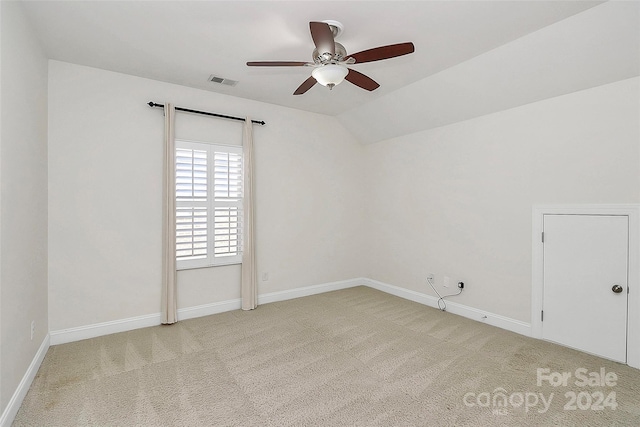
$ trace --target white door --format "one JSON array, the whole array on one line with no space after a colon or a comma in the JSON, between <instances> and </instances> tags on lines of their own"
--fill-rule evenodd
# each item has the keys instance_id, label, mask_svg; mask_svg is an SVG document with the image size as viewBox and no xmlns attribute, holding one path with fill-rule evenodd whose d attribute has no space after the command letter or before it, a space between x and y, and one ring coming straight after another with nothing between
<instances>
[{"instance_id":1,"label":"white door","mask_svg":"<svg viewBox=\"0 0 640 427\"><path fill-rule=\"evenodd\" d=\"M628 216L590 215L544 215L543 227L544 269L544 280L542 326L542 337L547 340L613 360L626 363L628 245L629 233Z\"/></svg>"}]
</instances>

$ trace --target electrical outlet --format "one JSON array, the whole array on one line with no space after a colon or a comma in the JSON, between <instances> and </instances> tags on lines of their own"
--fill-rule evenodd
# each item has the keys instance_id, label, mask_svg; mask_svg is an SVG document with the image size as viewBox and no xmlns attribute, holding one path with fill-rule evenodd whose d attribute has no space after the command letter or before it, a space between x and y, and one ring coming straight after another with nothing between
<instances>
[{"instance_id":1,"label":"electrical outlet","mask_svg":"<svg viewBox=\"0 0 640 427\"><path fill-rule=\"evenodd\" d=\"M448 276L444 276L443 282L443 286L445 287L449 287L450 282L450 278Z\"/></svg>"},{"instance_id":2,"label":"electrical outlet","mask_svg":"<svg viewBox=\"0 0 640 427\"><path fill-rule=\"evenodd\" d=\"M35 330L35 321L33 321L31 323L30 334L30 338L32 341L34 336Z\"/></svg>"},{"instance_id":3,"label":"electrical outlet","mask_svg":"<svg viewBox=\"0 0 640 427\"><path fill-rule=\"evenodd\" d=\"M266 282L269 281L269 273L267 272L263 272L262 275L262 281Z\"/></svg>"}]
</instances>

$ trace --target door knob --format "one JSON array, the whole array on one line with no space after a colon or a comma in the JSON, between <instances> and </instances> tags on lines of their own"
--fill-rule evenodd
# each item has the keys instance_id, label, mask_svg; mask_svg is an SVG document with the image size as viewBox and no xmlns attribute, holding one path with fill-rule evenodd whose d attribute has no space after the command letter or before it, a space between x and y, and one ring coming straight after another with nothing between
<instances>
[{"instance_id":1,"label":"door knob","mask_svg":"<svg viewBox=\"0 0 640 427\"><path fill-rule=\"evenodd\" d=\"M623 287L621 285L615 284L617 285L613 285L612 290L615 293L621 293L623 291Z\"/></svg>"}]
</instances>

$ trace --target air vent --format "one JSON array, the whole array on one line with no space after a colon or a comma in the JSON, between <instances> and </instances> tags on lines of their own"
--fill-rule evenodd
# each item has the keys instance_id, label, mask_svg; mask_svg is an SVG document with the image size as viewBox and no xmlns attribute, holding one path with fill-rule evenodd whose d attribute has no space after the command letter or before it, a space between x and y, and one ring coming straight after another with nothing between
<instances>
[{"instance_id":1,"label":"air vent","mask_svg":"<svg viewBox=\"0 0 640 427\"><path fill-rule=\"evenodd\" d=\"M213 75L210 75L208 81L229 86L236 86L238 82L238 81L233 80Z\"/></svg>"}]
</instances>

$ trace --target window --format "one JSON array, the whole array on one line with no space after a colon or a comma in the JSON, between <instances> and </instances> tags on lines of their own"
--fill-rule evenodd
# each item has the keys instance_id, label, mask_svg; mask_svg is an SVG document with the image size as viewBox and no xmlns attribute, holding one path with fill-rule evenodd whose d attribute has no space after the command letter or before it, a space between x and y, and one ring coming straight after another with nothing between
<instances>
[{"instance_id":1,"label":"window","mask_svg":"<svg viewBox=\"0 0 640 427\"><path fill-rule=\"evenodd\" d=\"M176 257L178 269L194 268L237 263L241 263L242 249L242 221L243 169L242 147L218 145L183 141L176 140Z\"/></svg>"}]
</instances>

